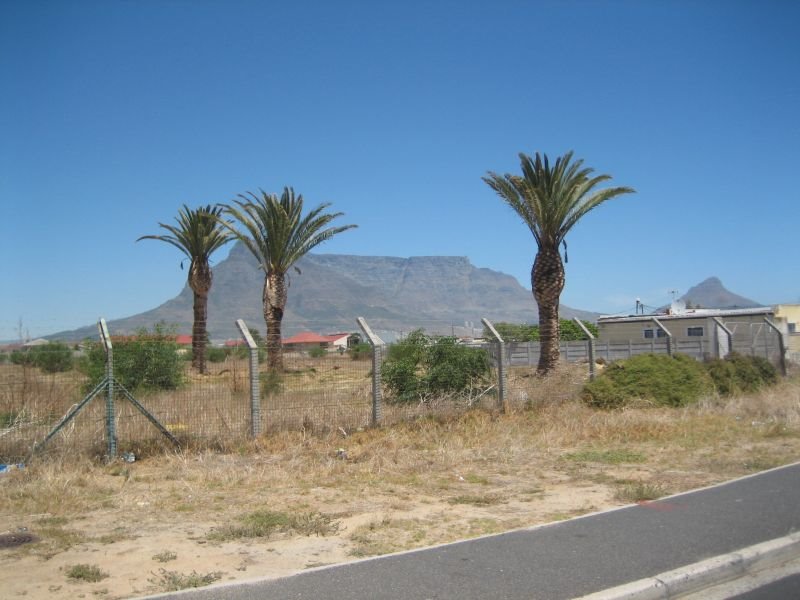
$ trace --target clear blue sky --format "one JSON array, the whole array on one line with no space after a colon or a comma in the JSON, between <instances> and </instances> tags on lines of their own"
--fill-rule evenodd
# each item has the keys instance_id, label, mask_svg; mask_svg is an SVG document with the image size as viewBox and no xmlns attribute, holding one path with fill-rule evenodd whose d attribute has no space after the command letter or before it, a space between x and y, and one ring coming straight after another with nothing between
<instances>
[{"instance_id":1,"label":"clear blue sky","mask_svg":"<svg viewBox=\"0 0 800 600\"><path fill-rule=\"evenodd\" d=\"M19 319L32 336L138 313L175 296L186 282L178 251L163 243L134 241L141 235L159 233L158 222L171 222L179 207L231 201L240 191L294 187L312 205L327 201L359 227L320 247L319 252L401 256L466 255L475 265L510 273L528 288L535 247L529 231L480 178L488 171L518 172L518 152L558 155L571 149L590 166L639 192L609 202L587 216L570 234L564 304L605 313L633 310L634 297L654 306L714 274L731 290L764 303L800 302L800 262L798 252L800 141L800 3L792 1L405 1L278 2L238 0L0 0L0 339L16 339Z\"/></svg>"}]
</instances>

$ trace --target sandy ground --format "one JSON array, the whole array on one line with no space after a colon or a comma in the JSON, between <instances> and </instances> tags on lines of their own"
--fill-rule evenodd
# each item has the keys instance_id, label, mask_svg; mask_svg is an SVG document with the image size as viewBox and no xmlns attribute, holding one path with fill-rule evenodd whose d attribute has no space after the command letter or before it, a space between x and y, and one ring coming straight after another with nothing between
<instances>
[{"instance_id":1,"label":"sandy ground","mask_svg":"<svg viewBox=\"0 0 800 600\"><path fill-rule=\"evenodd\" d=\"M358 446L351 440L352 454L345 461L335 458L336 451L319 453L307 474L291 460L294 446L287 445L282 459L273 453L215 454L147 458L128 465L90 466L73 474L21 472L0 475L0 488L8 506L0 506L0 533L35 536L35 541L12 547L0 547L0 599L132 598L185 587L259 578L278 578L310 568L552 522L629 503L630 498L620 497L620 487L633 483L652 485L660 495L692 489L794 461L800 457L800 436L767 431L748 444L735 437L708 445L691 439L690 450L678 451L657 441L627 444L632 460L612 464L576 458L570 450L536 451L519 447L511 460L509 448L475 449L468 472L460 471L458 460L447 462L404 447L397 450L406 466L396 468L386 450L369 462L357 455ZM213 535L264 509L289 514L324 515L330 526L314 533L291 531L260 537L234 536L218 542ZM98 582L68 576L75 565L87 565L104 575ZM453 444L448 438L427 452L447 453ZM26 514L8 507L12 505L38 507L36 514ZM379 434L383 449L393 440L391 431ZM432 467L437 459L447 467Z\"/></svg>"},{"instance_id":2,"label":"sandy ground","mask_svg":"<svg viewBox=\"0 0 800 600\"><path fill-rule=\"evenodd\" d=\"M121 510L102 510L70 522L67 528L85 540L52 555L24 551L24 547L0 550L0 578L3 598L53 599L84 598L129 598L164 591L167 572L189 575L219 574L219 581L282 577L312 567L358 559L353 533L364 530L378 548L395 549L434 544L556 520L617 505L608 486L566 481L561 473L543 474L532 488L529 481L493 482L492 490L529 485L529 496L482 506L450 503L434 497L420 496L400 510L396 498L382 494L371 496L367 489L354 508L353 503L325 503L326 514L340 515L338 532L328 536L278 535L269 539L248 539L225 542L208 541L206 535L225 520L225 513L202 508L185 514L157 510L145 496L131 498ZM48 514L0 519L0 533L18 531L24 527L32 534L44 538L37 523L48 523ZM109 576L94 584L67 578L67 569L77 564L94 565ZM380 546L382 535L393 540L389 546Z\"/></svg>"}]
</instances>

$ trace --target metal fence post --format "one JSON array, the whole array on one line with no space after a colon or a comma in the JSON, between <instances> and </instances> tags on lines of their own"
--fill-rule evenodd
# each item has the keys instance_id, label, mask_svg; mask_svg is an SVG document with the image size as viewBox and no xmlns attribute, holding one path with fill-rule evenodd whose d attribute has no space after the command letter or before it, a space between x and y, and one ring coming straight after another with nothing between
<instances>
[{"instance_id":1,"label":"metal fence post","mask_svg":"<svg viewBox=\"0 0 800 600\"><path fill-rule=\"evenodd\" d=\"M505 342L494 327L492 323L486 318L482 318L481 321L494 338L497 345L498 384L498 408L505 413L506 402L505 404L506 390L506 377Z\"/></svg>"},{"instance_id":2,"label":"metal fence post","mask_svg":"<svg viewBox=\"0 0 800 600\"><path fill-rule=\"evenodd\" d=\"M380 424L382 420L382 401L381 378L381 367L385 345L382 339L373 332L363 317L357 317L357 323L367 338L372 348L372 425L376 426Z\"/></svg>"},{"instance_id":3,"label":"metal fence post","mask_svg":"<svg viewBox=\"0 0 800 600\"><path fill-rule=\"evenodd\" d=\"M723 323L719 317L713 317L712 319L716 325L715 331L716 347L715 353L717 358L725 358L721 354L720 350L719 335L719 331L721 330L727 335L727 354L731 354L733 351L733 332Z\"/></svg>"},{"instance_id":4,"label":"metal fence post","mask_svg":"<svg viewBox=\"0 0 800 600\"><path fill-rule=\"evenodd\" d=\"M661 322L656 318L652 316L652 320L659 329L664 332L667 337L667 351L668 355L672 357L674 352L672 340L672 335L669 330L665 328Z\"/></svg>"},{"instance_id":5,"label":"metal fence post","mask_svg":"<svg viewBox=\"0 0 800 600\"><path fill-rule=\"evenodd\" d=\"M779 361L781 372L784 377L787 375L786 354L786 350L782 333L778 327L771 321L764 316L764 320L768 327L772 329L778 335L778 348L780 355Z\"/></svg>"},{"instance_id":6,"label":"metal fence post","mask_svg":"<svg viewBox=\"0 0 800 600\"><path fill-rule=\"evenodd\" d=\"M594 380L595 376L595 348L594 350L595 337L588 329L581 320L576 317L574 320L587 337L587 347L589 363L589 374L590 380Z\"/></svg>"},{"instance_id":7,"label":"metal fence post","mask_svg":"<svg viewBox=\"0 0 800 600\"><path fill-rule=\"evenodd\" d=\"M106 354L106 381L107 385L106 396L106 431L108 450L108 458L112 459L116 457L117 449L117 441L115 421L114 382L113 359L113 348L106 322L104 318L100 318L98 324L99 335Z\"/></svg>"},{"instance_id":8,"label":"metal fence post","mask_svg":"<svg viewBox=\"0 0 800 600\"><path fill-rule=\"evenodd\" d=\"M245 323L242 319L237 319L236 324L249 349L249 367L250 389L251 429L251 436L254 438L261 434L261 411L259 381L258 366L258 347Z\"/></svg>"}]
</instances>

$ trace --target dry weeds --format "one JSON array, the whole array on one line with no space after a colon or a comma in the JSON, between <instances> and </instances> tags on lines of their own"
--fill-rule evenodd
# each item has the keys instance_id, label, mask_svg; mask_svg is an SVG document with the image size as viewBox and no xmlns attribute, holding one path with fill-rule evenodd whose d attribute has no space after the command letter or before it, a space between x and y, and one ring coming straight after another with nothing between
<instances>
[{"instance_id":1,"label":"dry weeds","mask_svg":"<svg viewBox=\"0 0 800 600\"><path fill-rule=\"evenodd\" d=\"M311 434L308 430L272 433L224 452L155 452L131 464L106 464L82 455L51 456L0 476L0 534L26 529L38 541L0 551L0 576L6 595L24 594L28 598L65 598L98 592L109 598L131 597L179 585L262 576L275 577L311 567L553 521L649 497L694 488L797 460L800 455L800 380L794 378L754 396L729 399L710 398L693 407L674 409L644 407L610 412L589 409L574 398L582 376L566 369L549 381L513 374L509 388L517 395L507 414L478 409L455 415L424 416L381 428ZM85 581L66 584L65 568L89 562L110 575L100 584ZM246 528L266 517L278 519L265 536ZM153 561L168 556L173 570L153 577Z\"/></svg>"}]
</instances>

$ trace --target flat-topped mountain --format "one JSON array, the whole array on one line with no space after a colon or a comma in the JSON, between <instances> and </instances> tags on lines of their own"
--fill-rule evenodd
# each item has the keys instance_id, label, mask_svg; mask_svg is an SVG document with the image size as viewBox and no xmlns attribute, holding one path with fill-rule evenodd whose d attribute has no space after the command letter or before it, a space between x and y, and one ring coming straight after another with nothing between
<instances>
[{"instance_id":1,"label":"flat-topped mountain","mask_svg":"<svg viewBox=\"0 0 800 600\"><path fill-rule=\"evenodd\" d=\"M296 264L300 272L291 271L288 305L283 323L283 335L287 336L302 330L321 332L357 330L356 318L363 315L375 330L402 332L421 327L431 332L467 334L482 330L481 317L499 321L536 323L538 312L530 290L525 290L514 277L494 270L474 267L466 257L413 257L409 258L319 254L309 254ZM263 273L255 260L242 244L236 243L227 258L214 267L214 280L209 298L208 317L209 337L213 340L239 338L234 320L241 318L251 327L263 333L265 328L262 312ZM129 333L162 321L176 325L181 333L190 333L192 318L192 292L186 285L178 296L147 312L109 322L109 328L114 334ZM561 306L562 318L597 319L597 314ZM89 327L52 336L73 339L96 335L96 327Z\"/></svg>"}]
</instances>

